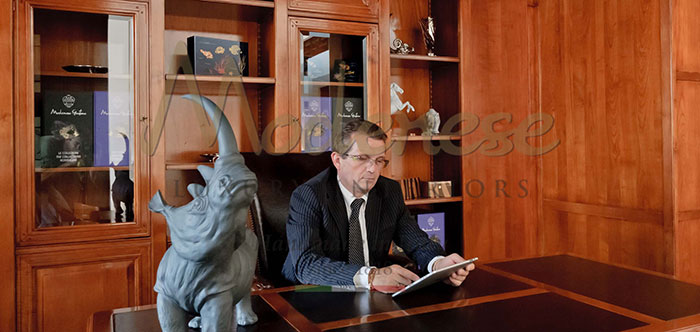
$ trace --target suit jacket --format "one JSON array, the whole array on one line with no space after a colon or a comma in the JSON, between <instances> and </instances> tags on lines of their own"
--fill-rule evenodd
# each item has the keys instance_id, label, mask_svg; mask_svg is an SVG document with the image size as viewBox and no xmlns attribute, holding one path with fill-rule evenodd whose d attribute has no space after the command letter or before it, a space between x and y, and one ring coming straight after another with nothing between
<instances>
[{"instance_id":1,"label":"suit jacket","mask_svg":"<svg viewBox=\"0 0 700 332\"><path fill-rule=\"evenodd\" d=\"M289 252L283 267L283 275L289 280L296 283L327 285L354 285L353 277L362 266L348 263L348 219L346 209L337 179L337 170L331 166L294 190L290 202L289 216L286 227L289 247ZM417 263L419 270L425 271L428 263L437 255L445 255L442 247L428 238L406 208L398 182L380 176L375 186L368 194L368 200L365 212L370 265L380 267L388 265L387 257L392 239Z\"/></svg>"}]
</instances>

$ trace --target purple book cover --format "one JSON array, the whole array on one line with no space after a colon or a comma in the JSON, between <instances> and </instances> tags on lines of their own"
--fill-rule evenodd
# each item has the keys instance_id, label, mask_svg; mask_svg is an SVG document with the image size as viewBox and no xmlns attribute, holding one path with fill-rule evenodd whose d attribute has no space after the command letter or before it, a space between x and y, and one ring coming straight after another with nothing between
<instances>
[{"instance_id":1,"label":"purple book cover","mask_svg":"<svg viewBox=\"0 0 700 332\"><path fill-rule=\"evenodd\" d=\"M445 246L445 215L443 211L438 213L418 214L417 217L417 221L419 226L428 236L432 240L440 244L444 250Z\"/></svg>"},{"instance_id":2,"label":"purple book cover","mask_svg":"<svg viewBox=\"0 0 700 332\"><path fill-rule=\"evenodd\" d=\"M131 129L130 100L128 93L124 93L101 91L94 91L94 140L95 144L94 153L94 166L129 166L129 149Z\"/></svg>"},{"instance_id":3,"label":"purple book cover","mask_svg":"<svg viewBox=\"0 0 700 332\"><path fill-rule=\"evenodd\" d=\"M94 96L94 166L109 166L110 161L109 148L109 124L108 101L108 93L105 91L95 91Z\"/></svg>"},{"instance_id":4,"label":"purple book cover","mask_svg":"<svg viewBox=\"0 0 700 332\"><path fill-rule=\"evenodd\" d=\"M302 140L302 152L322 152L331 150L331 97L302 96L302 118L301 125L303 137Z\"/></svg>"}]
</instances>

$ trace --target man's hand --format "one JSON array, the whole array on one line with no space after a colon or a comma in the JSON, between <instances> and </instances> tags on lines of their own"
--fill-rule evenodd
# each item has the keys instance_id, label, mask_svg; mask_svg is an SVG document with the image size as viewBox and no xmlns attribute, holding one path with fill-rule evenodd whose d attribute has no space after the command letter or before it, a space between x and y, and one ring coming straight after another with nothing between
<instances>
[{"instance_id":1,"label":"man's hand","mask_svg":"<svg viewBox=\"0 0 700 332\"><path fill-rule=\"evenodd\" d=\"M465 268L460 269L451 274L448 278L444 279L444 283L456 286L460 286L467 276L469 272L475 268L475 266L472 262L472 264L468 264ZM435 271L440 269L446 267L465 261L465 259L454 252L453 254L438 260L433 264L432 271Z\"/></svg>"},{"instance_id":2,"label":"man's hand","mask_svg":"<svg viewBox=\"0 0 700 332\"><path fill-rule=\"evenodd\" d=\"M385 293L394 293L404 288L411 283L419 279L417 275L409 270L398 265L395 264L390 266L378 269L375 275L371 286L378 291Z\"/></svg>"}]
</instances>

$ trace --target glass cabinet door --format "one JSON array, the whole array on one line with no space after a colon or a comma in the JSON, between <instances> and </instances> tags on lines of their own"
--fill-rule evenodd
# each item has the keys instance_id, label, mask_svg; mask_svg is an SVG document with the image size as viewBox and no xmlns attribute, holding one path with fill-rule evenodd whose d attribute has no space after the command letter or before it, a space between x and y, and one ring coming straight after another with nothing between
<instances>
[{"instance_id":1,"label":"glass cabinet door","mask_svg":"<svg viewBox=\"0 0 700 332\"><path fill-rule=\"evenodd\" d=\"M140 161L137 152L137 81L135 61L135 22L140 20L136 15L112 14L108 11L84 12L27 5L25 9L29 12L31 30L18 30L25 33L23 46L30 49L31 58L26 61L26 78L31 81L26 98L26 125L32 124L33 153L32 160L26 159L21 171L31 173L26 177L31 193L21 192L34 203L23 211L20 220L20 241L60 242L76 240L71 234L75 230L83 228L81 237L114 237L110 230L100 231L100 227L123 225L116 233L143 233L145 222L137 222L136 205Z\"/></svg>"},{"instance_id":2,"label":"glass cabinet door","mask_svg":"<svg viewBox=\"0 0 700 332\"><path fill-rule=\"evenodd\" d=\"M333 132L338 132L345 122L355 119L368 119L370 106L377 107L377 82L378 77L376 58L376 25L366 24L295 18L290 20L293 31L295 52L298 57L294 61L292 76L292 97L298 107L298 112L293 112L299 123L299 137L292 137L291 142L298 141L300 152L309 153L331 151ZM291 130L293 136L296 130Z\"/></svg>"}]
</instances>

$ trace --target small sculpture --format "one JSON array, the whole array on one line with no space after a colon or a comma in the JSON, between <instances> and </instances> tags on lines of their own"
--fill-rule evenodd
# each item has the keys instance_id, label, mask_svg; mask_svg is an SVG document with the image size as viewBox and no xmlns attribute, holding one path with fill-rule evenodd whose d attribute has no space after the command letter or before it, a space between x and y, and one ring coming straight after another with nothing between
<instances>
[{"instance_id":1,"label":"small sculpture","mask_svg":"<svg viewBox=\"0 0 700 332\"><path fill-rule=\"evenodd\" d=\"M405 43L400 39L396 38L393 42L391 49L391 53L397 54L401 54L403 55L412 53L415 51L413 47L411 47L406 43Z\"/></svg>"},{"instance_id":2,"label":"small sculpture","mask_svg":"<svg viewBox=\"0 0 700 332\"><path fill-rule=\"evenodd\" d=\"M408 108L407 112L415 111L415 108L408 101L402 102L398 94L403 94L404 90L396 83L392 82L390 88L391 86L391 109L390 113L393 114L407 107Z\"/></svg>"},{"instance_id":3,"label":"small sculpture","mask_svg":"<svg viewBox=\"0 0 700 332\"><path fill-rule=\"evenodd\" d=\"M134 220L133 202L134 184L130 178L128 170L115 171L115 179L112 185L112 199L115 209L115 222L129 222ZM122 158L116 165L128 165L129 161L130 149L128 136L125 134L120 132L125 144L125 152L123 153ZM125 206L125 209L122 209L122 202ZM113 162L110 166L116 166Z\"/></svg>"},{"instance_id":4,"label":"small sculpture","mask_svg":"<svg viewBox=\"0 0 700 332\"><path fill-rule=\"evenodd\" d=\"M435 56L435 47L436 35L435 37L436 30L433 17L428 17L421 20L420 24L428 56Z\"/></svg>"},{"instance_id":5,"label":"small sculpture","mask_svg":"<svg viewBox=\"0 0 700 332\"><path fill-rule=\"evenodd\" d=\"M422 135L426 136L430 136L439 134L440 117L438 112L437 112L431 107L428 112L425 114L426 126L425 130L423 131Z\"/></svg>"},{"instance_id":6,"label":"small sculpture","mask_svg":"<svg viewBox=\"0 0 700 332\"><path fill-rule=\"evenodd\" d=\"M250 303L250 289L255 269L258 243L255 234L246 227L247 211L257 189L257 177L245 166L243 157L239 153L232 128L221 110L211 100L200 96L186 95L182 98L193 100L201 105L218 128L219 157L213 168L201 165L197 168L207 185L191 184L186 188L194 199L182 207L167 206L159 190L151 200L148 208L165 216L170 230L172 245L166 252L159 265L156 284L158 317L163 331L187 331L187 313L198 313L202 318L195 318L192 323L201 324L202 331L231 331L235 304L237 323L241 325L254 324L257 320Z\"/></svg>"}]
</instances>

